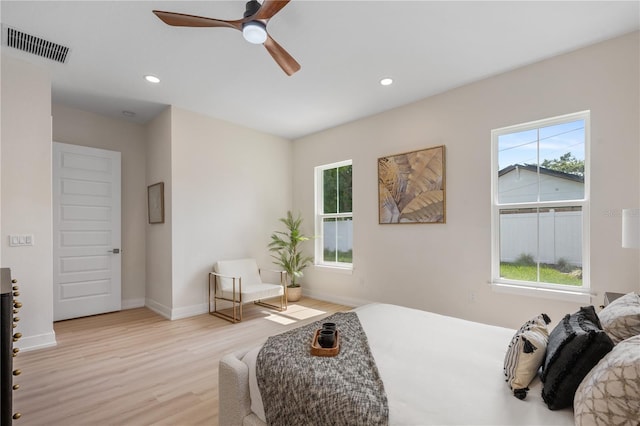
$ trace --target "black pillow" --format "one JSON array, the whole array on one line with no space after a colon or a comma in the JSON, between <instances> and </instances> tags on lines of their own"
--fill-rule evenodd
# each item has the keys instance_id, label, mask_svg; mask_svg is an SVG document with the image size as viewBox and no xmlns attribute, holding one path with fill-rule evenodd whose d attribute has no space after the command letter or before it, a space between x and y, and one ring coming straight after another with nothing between
<instances>
[{"instance_id":1,"label":"black pillow","mask_svg":"<svg viewBox=\"0 0 640 426\"><path fill-rule=\"evenodd\" d=\"M612 349L614 345L610 338L602 329L600 322L593 306L588 306L571 315L566 315L550 334L541 378L543 382L542 396L549 409L554 410L571 406L573 402L575 393L582 380L598 362L605 355Z\"/></svg>"}]
</instances>

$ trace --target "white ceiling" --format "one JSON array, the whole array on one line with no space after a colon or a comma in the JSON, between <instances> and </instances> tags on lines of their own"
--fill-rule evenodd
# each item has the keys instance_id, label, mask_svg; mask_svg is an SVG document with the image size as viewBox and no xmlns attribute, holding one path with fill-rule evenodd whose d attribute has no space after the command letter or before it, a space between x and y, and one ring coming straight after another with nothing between
<instances>
[{"instance_id":1,"label":"white ceiling","mask_svg":"<svg viewBox=\"0 0 640 426\"><path fill-rule=\"evenodd\" d=\"M223 19L240 19L244 11L244 1L2 1L0 13L2 24L72 48L66 64L60 64L6 47L3 34L2 52L45 66L51 73L53 102L123 119L122 110L135 112L134 122L146 122L169 104L277 135L292 139L418 100L477 80L632 31L640 28L640 1L532 1L465 1L329 1L293 0L269 22L268 32L303 66L299 72L288 78L262 46L248 44L237 30L225 28L186 28L165 26L151 11L157 9ZM144 74L155 74L163 80L155 86L142 79ZM384 76L394 77L395 83L385 88L377 82Z\"/></svg>"}]
</instances>

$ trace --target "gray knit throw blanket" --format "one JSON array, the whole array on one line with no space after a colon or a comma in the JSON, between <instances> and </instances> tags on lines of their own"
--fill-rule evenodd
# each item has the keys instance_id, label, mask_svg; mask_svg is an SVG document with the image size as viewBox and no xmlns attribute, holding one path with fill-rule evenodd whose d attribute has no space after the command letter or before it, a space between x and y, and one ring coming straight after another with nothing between
<instances>
[{"instance_id":1,"label":"gray knit throw blanket","mask_svg":"<svg viewBox=\"0 0 640 426\"><path fill-rule=\"evenodd\" d=\"M367 339L356 313L348 312L335 314L320 321L269 338L258 355L256 370L258 384L262 397L267 423L274 426L341 425L388 425L388 406L383 384L371 353ZM340 336L340 353L333 357L319 357L310 354L311 341L315 331L324 322L335 322Z\"/></svg>"}]
</instances>

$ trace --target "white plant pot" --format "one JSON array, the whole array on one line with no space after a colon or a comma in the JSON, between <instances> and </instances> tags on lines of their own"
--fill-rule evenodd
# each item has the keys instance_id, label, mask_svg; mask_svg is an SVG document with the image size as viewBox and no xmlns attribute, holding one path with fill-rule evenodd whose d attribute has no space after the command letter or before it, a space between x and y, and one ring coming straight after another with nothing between
<instances>
[{"instance_id":1,"label":"white plant pot","mask_svg":"<svg viewBox=\"0 0 640 426\"><path fill-rule=\"evenodd\" d=\"M302 296L302 287L298 286L300 287L288 287L287 290L287 298L288 302L296 302L300 300Z\"/></svg>"}]
</instances>

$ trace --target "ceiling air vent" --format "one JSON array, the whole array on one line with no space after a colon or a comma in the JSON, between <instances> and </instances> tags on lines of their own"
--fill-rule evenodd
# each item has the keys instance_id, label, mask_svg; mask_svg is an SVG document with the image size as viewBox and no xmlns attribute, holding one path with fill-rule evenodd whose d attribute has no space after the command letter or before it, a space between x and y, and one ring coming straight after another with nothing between
<instances>
[{"instance_id":1,"label":"ceiling air vent","mask_svg":"<svg viewBox=\"0 0 640 426\"><path fill-rule=\"evenodd\" d=\"M65 63L69 49L69 48L23 32L12 28L6 27L7 44L8 46L39 56L56 61L61 63Z\"/></svg>"}]
</instances>

